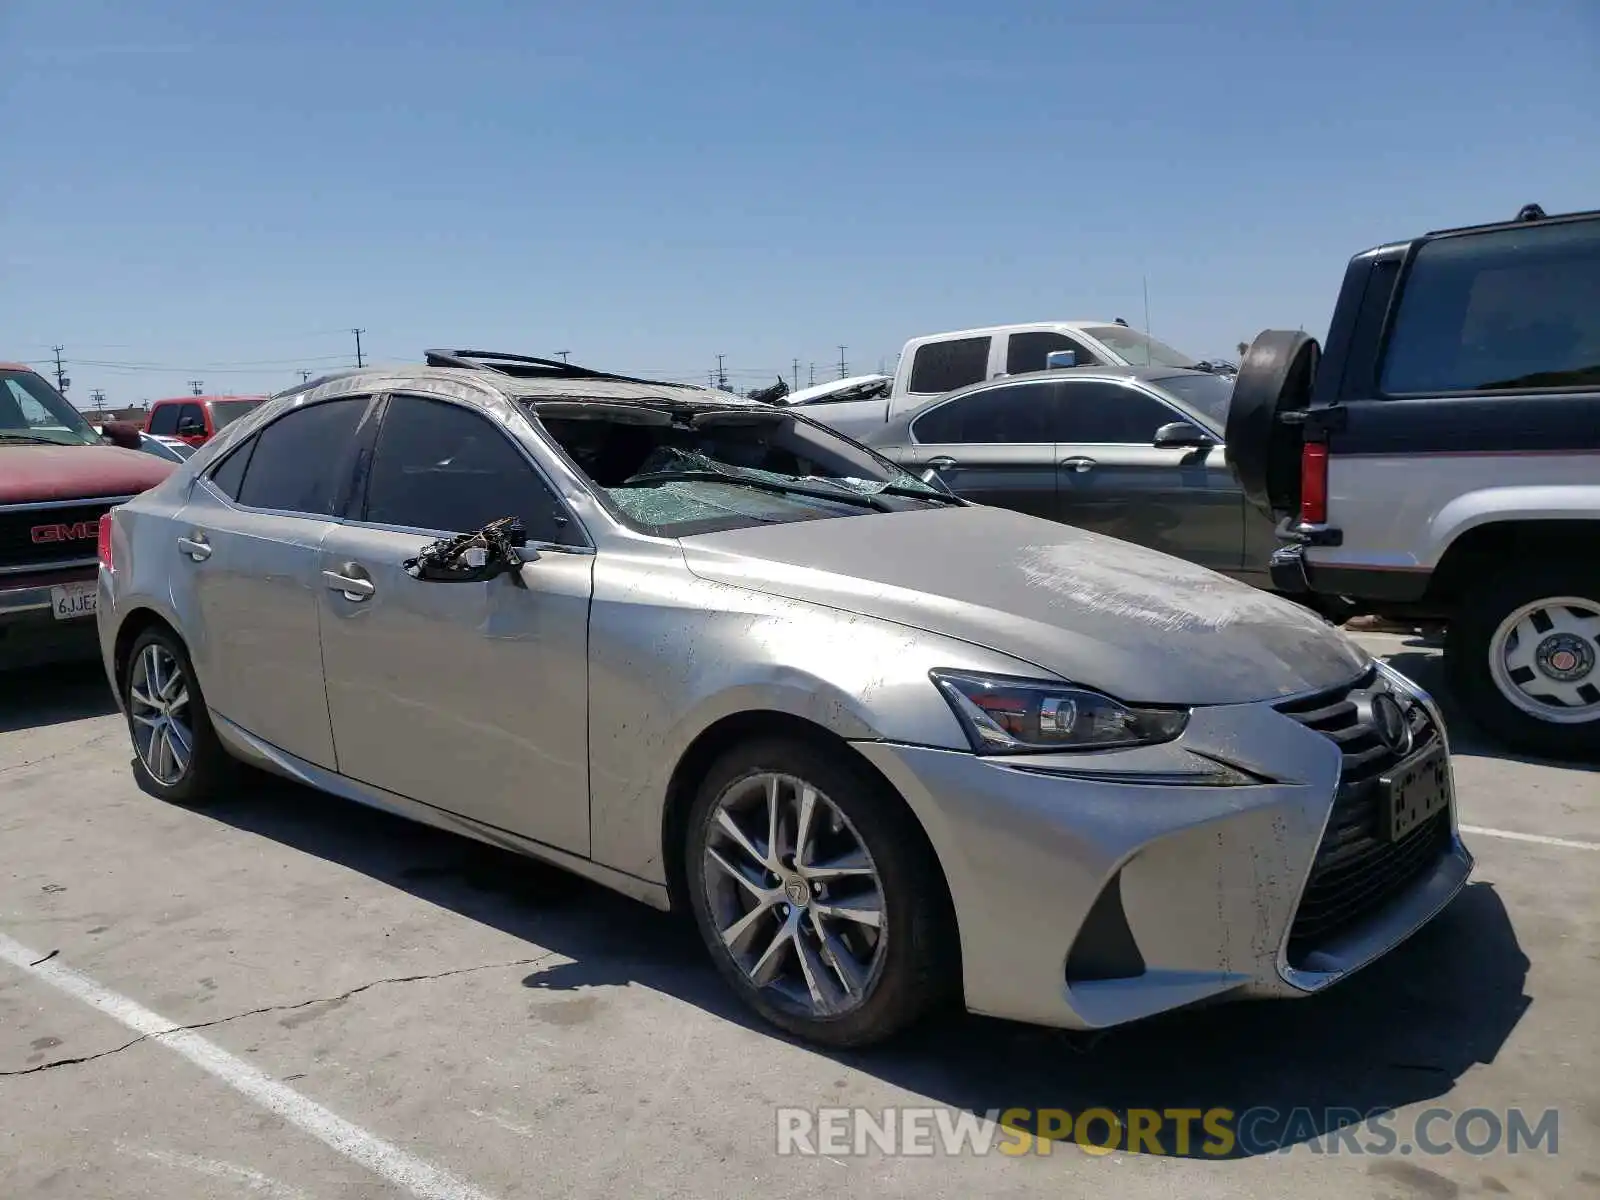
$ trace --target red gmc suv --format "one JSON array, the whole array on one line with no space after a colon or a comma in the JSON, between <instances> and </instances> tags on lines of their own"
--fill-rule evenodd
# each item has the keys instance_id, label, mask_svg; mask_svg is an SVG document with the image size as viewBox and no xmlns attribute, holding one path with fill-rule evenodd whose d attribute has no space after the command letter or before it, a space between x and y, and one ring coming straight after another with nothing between
<instances>
[{"instance_id":1,"label":"red gmc suv","mask_svg":"<svg viewBox=\"0 0 1600 1200\"><path fill-rule=\"evenodd\" d=\"M0 670L71 658L93 658L97 652L95 616L98 518L113 506L157 484L174 469L174 465L153 456L106 443L56 389L25 365L0 362Z\"/></svg>"}]
</instances>

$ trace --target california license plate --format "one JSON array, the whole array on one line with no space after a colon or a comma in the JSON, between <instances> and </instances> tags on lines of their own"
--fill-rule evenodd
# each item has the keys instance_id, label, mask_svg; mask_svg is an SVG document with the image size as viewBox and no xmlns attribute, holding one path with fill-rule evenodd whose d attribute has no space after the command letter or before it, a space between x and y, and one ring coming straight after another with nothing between
<instances>
[{"instance_id":1,"label":"california license plate","mask_svg":"<svg viewBox=\"0 0 1600 1200\"><path fill-rule=\"evenodd\" d=\"M51 587L52 612L57 620L69 620L94 616L97 610L97 584L93 582L82 582Z\"/></svg>"},{"instance_id":2,"label":"california license plate","mask_svg":"<svg viewBox=\"0 0 1600 1200\"><path fill-rule=\"evenodd\" d=\"M1387 842L1399 841L1448 807L1451 797L1451 779L1448 758L1441 746L1399 767L1379 779L1383 792L1382 831Z\"/></svg>"}]
</instances>

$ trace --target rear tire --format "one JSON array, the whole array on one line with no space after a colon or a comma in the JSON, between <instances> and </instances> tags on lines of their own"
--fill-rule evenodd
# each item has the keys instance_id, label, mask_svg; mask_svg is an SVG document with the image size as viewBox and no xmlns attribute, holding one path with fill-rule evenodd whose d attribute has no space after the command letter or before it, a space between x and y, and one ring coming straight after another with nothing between
<instances>
[{"instance_id":1,"label":"rear tire","mask_svg":"<svg viewBox=\"0 0 1600 1200\"><path fill-rule=\"evenodd\" d=\"M733 748L714 764L701 783L686 826L685 877L696 924L719 972L743 1001L773 1025L806 1040L835 1048L861 1047L885 1041L913 1025L953 993L958 975L957 935L943 881L922 831L901 801L882 782L840 753L828 754L802 741L772 737ZM875 912L877 925L860 922Z\"/></svg>"},{"instance_id":2,"label":"rear tire","mask_svg":"<svg viewBox=\"0 0 1600 1200\"><path fill-rule=\"evenodd\" d=\"M1461 601L1446 634L1446 667L1456 696L1484 731L1511 748L1532 755L1571 760L1600 760L1600 567L1589 563L1543 563L1504 571Z\"/></svg>"},{"instance_id":3,"label":"rear tire","mask_svg":"<svg viewBox=\"0 0 1600 1200\"><path fill-rule=\"evenodd\" d=\"M124 708L135 753L134 771L139 787L161 800L196 807L213 800L232 778L234 763L215 733L198 680L182 640L166 626L152 626L137 636L130 650L120 683Z\"/></svg>"}]
</instances>

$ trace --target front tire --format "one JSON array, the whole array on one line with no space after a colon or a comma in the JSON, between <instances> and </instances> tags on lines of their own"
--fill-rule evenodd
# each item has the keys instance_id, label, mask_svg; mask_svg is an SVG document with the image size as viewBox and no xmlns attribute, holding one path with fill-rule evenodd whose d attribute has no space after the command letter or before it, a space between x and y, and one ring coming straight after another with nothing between
<instances>
[{"instance_id":1,"label":"front tire","mask_svg":"<svg viewBox=\"0 0 1600 1200\"><path fill-rule=\"evenodd\" d=\"M214 731L196 674L182 641L166 627L154 626L139 634L130 650L122 681L122 699L135 752L134 773L140 788L163 800L192 807L213 799L229 776L232 761Z\"/></svg>"},{"instance_id":2,"label":"front tire","mask_svg":"<svg viewBox=\"0 0 1600 1200\"><path fill-rule=\"evenodd\" d=\"M954 923L944 885L922 831L898 797L862 767L800 741L773 738L734 748L713 765L698 790L688 823L684 860L688 891L697 926L718 970L737 994L769 1022L803 1039L839 1049L882 1042L911 1026L951 994L957 974Z\"/></svg>"},{"instance_id":3,"label":"front tire","mask_svg":"<svg viewBox=\"0 0 1600 1200\"><path fill-rule=\"evenodd\" d=\"M1478 592L1467 595L1453 615L1446 638L1446 664L1454 691L1475 721L1509 747L1530 754L1560 759L1600 759L1600 567L1578 563L1546 563L1502 572Z\"/></svg>"}]
</instances>

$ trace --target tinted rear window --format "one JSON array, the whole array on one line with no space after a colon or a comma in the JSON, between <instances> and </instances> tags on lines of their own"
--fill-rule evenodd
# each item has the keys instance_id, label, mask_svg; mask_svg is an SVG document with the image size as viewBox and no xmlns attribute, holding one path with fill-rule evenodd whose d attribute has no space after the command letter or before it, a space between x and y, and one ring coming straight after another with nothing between
<instances>
[{"instance_id":1,"label":"tinted rear window","mask_svg":"<svg viewBox=\"0 0 1600 1200\"><path fill-rule=\"evenodd\" d=\"M252 411L261 402L254 400L212 401L211 408L213 423L218 430Z\"/></svg>"},{"instance_id":2,"label":"tinted rear window","mask_svg":"<svg viewBox=\"0 0 1600 1200\"><path fill-rule=\"evenodd\" d=\"M258 433L237 500L247 506L319 515L330 515L343 483L346 458L357 425L367 405L367 398L342 398L293 410Z\"/></svg>"},{"instance_id":3,"label":"tinted rear window","mask_svg":"<svg viewBox=\"0 0 1600 1200\"><path fill-rule=\"evenodd\" d=\"M1421 246L1404 281L1381 372L1381 390L1390 393L1451 393L1583 386L1600 388L1600 220L1534 226L1437 239Z\"/></svg>"},{"instance_id":4,"label":"tinted rear window","mask_svg":"<svg viewBox=\"0 0 1600 1200\"><path fill-rule=\"evenodd\" d=\"M980 382L986 377L990 345L990 338L980 337L928 343L915 351L908 390L914 393L939 394Z\"/></svg>"}]
</instances>

